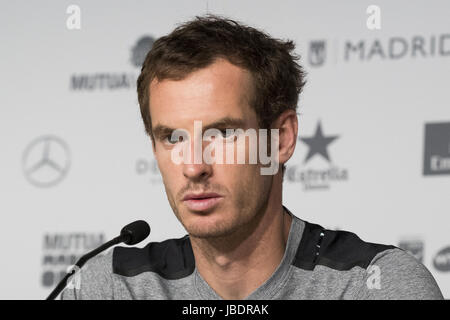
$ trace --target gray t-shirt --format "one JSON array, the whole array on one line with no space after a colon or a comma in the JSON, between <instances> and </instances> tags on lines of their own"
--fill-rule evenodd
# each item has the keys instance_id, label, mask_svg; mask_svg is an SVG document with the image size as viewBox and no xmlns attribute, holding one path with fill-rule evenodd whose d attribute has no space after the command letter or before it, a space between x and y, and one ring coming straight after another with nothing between
<instances>
[{"instance_id":1,"label":"gray t-shirt","mask_svg":"<svg viewBox=\"0 0 450 320\"><path fill-rule=\"evenodd\" d=\"M405 251L393 246L364 242L352 232L327 230L318 225L300 219L285 208L293 218L284 255L281 262L270 278L246 298L250 300L265 299L444 299L435 280L426 267ZM66 288L61 295L62 299L222 299L202 277L196 268L189 235L182 238L150 243L143 248L123 247L116 247L104 255L96 257L89 261L73 279L71 288Z\"/></svg>"}]
</instances>

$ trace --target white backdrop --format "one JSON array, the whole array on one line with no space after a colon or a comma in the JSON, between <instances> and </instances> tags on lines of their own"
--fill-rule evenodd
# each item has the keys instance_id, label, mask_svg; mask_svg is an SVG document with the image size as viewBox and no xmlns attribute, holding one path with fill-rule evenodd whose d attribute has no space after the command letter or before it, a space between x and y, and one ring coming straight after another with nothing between
<instances>
[{"instance_id":1,"label":"white backdrop","mask_svg":"<svg viewBox=\"0 0 450 320\"><path fill-rule=\"evenodd\" d=\"M449 20L450 1L240 1L236 0L196 1L106 1L3 1L0 12L2 50L0 62L0 214L1 231L0 299L44 299L56 283L60 272L78 256L117 234L123 225L136 219L146 219L153 229L148 242L183 236L185 231L176 219L167 201L164 190L140 116L135 85L139 70L136 64L155 39L170 32L178 23L207 12L221 14L264 30L276 37L294 40L308 74L306 87L299 103L300 120L299 139L294 157L289 161L284 186L284 204L300 218L328 227L353 231L366 241L393 244L408 249L430 269L446 297L450 299L450 218L448 208L450 185L450 28ZM367 7L373 3L380 8L381 29L369 30ZM68 29L69 5L77 5L80 10L81 29ZM321 135L334 140L325 146ZM310 148L313 156L305 161Z\"/></svg>"}]
</instances>

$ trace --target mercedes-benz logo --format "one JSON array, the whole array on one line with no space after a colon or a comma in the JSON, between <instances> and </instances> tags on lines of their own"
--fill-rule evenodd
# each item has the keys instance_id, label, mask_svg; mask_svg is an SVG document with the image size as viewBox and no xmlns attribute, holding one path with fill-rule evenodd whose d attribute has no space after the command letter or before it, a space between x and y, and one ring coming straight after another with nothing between
<instances>
[{"instance_id":1,"label":"mercedes-benz logo","mask_svg":"<svg viewBox=\"0 0 450 320\"><path fill-rule=\"evenodd\" d=\"M50 187L57 184L66 176L70 166L70 154L69 149L66 143L56 136L49 135L40 137L34 140L28 145L23 154L22 165L24 174L27 180L32 184L38 187Z\"/></svg>"}]
</instances>

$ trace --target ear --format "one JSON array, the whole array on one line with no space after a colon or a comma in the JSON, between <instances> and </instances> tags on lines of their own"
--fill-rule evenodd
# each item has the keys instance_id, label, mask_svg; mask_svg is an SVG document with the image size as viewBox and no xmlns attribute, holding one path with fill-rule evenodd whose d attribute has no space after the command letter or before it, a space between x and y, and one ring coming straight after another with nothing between
<instances>
[{"instance_id":1,"label":"ear","mask_svg":"<svg viewBox=\"0 0 450 320\"><path fill-rule=\"evenodd\" d=\"M288 109L278 116L278 118L272 123L272 128L279 129L279 164L282 165L286 163L290 159L294 152L297 140L298 130L298 120L296 111L292 109Z\"/></svg>"}]
</instances>

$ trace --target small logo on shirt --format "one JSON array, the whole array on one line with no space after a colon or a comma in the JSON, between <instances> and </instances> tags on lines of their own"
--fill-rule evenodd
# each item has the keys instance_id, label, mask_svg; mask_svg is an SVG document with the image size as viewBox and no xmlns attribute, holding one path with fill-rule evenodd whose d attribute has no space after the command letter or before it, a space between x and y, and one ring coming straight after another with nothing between
<instances>
[{"instance_id":1,"label":"small logo on shirt","mask_svg":"<svg viewBox=\"0 0 450 320\"><path fill-rule=\"evenodd\" d=\"M367 270L369 277L368 277L366 282L368 290L369 289L375 289L380 290L381 288L381 270L379 266L375 265L371 265Z\"/></svg>"}]
</instances>

